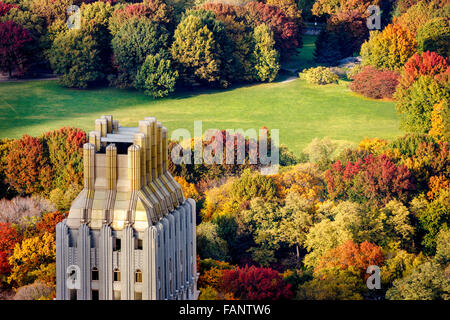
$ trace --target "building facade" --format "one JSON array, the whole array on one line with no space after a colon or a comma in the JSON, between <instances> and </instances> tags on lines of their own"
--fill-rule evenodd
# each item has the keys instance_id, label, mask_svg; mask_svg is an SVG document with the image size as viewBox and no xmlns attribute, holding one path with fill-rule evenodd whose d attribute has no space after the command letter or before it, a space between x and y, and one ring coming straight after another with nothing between
<instances>
[{"instance_id":1,"label":"building facade","mask_svg":"<svg viewBox=\"0 0 450 320\"><path fill-rule=\"evenodd\" d=\"M149 117L139 122L138 127L122 127L109 115L95 121L95 130L89 133L89 143L84 144L84 188L73 202L67 219L56 226L57 300L144 300L197 299L196 234L196 205L194 200L185 198L181 188L168 171L168 132L155 118Z\"/></svg>"}]
</instances>

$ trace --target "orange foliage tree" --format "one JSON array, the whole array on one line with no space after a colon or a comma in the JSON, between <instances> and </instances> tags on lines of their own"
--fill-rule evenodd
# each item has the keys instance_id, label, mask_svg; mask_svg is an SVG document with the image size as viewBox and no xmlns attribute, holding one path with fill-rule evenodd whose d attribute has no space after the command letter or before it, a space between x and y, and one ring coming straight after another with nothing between
<instances>
[{"instance_id":1,"label":"orange foliage tree","mask_svg":"<svg viewBox=\"0 0 450 320\"><path fill-rule=\"evenodd\" d=\"M54 234L56 230L56 225L67 217L67 213L63 212L55 211L57 212L52 212L44 214L44 215L40 221L36 223L36 230L38 234L43 234L47 232L50 233Z\"/></svg>"},{"instance_id":2,"label":"orange foliage tree","mask_svg":"<svg viewBox=\"0 0 450 320\"><path fill-rule=\"evenodd\" d=\"M5 173L7 182L19 192L28 194L35 193L41 193L49 189L52 183L52 169L45 154L44 146L41 140L25 134L22 138L11 143L9 153L6 158L6 164Z\"/></svg>"},{"instance_id":3,"label":"orange foliage tree","mask_svg":"<svg viewBox=\"0 0 450 320\"><path fill-rule=\"evenodd\" d=\"M344 270L351 269L359 272L361 276L365 275L368 266L371 265L381 266L384 261L384 257L381 248L376 245L366 241L359 245L350 240L328 251L320 258L319 263L313 272L318 273L322 270L337 267Z\"/></svg>"}]
</instances>

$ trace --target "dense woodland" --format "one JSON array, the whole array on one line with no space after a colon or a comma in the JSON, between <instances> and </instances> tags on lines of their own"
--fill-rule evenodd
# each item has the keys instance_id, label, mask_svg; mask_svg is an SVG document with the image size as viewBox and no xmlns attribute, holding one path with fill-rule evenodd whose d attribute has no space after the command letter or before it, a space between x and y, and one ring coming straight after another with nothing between
<instances>
[{"instance_id":1,"label":"dense woodland","mask_svg":"<svg viewBox=\"0 0 450 320\"><path fill-rule=\"evenodd\" d=\"M450 299L450 244L449 87L449 26L450 6L446 0L351 1L303 0L297 5L293 0L185 2L146 0L142 3L88 1L75 3L81 7L81 29L69 30L66 25L66 9L71 0L1 0L0 5L0 69L14 76L53 69L64 86L80 88L99 86L134 87L156 98L168 95L179 87L228 87L238 83L273 81L280 69L280 64L301 47L304 22L322 21L325 25L317 38L315 56L321 66L301 71L300 76L313 84L326 85L345 78L356 93L372 99L394 99L404 135L388 141L380 137L367 137L356 147L347 147L327 138L316 138L297 156L284 146L280 147L280 172L272 175L259 174L259 165L170 165L170 170L182 186L186 195L197 201L197 238L200 299ZM87 134L78 128L62 128L36 137L25 135L19 139L0 140L0 282L5 294L12 289L16 299L52 299L55 294L55 225L65 217L72 201L82 187L82 148ZM376 2L382 9L382 30L369 32L366 26L367 6ZM381 290L369 290L366 285L368 265L378 265L381 270ZM362 64L342 73L335 73L340 58L361 55Z\"/></svg>"}]
</instances>

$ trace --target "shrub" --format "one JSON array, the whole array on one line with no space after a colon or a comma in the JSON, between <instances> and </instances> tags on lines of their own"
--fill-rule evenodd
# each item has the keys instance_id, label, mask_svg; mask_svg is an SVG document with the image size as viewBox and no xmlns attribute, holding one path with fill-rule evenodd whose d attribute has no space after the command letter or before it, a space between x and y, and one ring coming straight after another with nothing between
<instances>
[{"instance_id":1,"label":"shrub","mask_svg":"<svg viewBox=\"0 0 450 320\"><path fill-rule=\"evenodd\" d=\"M27 285L18 288L13 300L40 300L44 299L46 300L53 296L55 289L51 286L40 281L35 281L34 283Z\"/></svg>"},{"instance_id":2,"label":"shrub","mask_svg":"<svg viewBox=\"0 0 450 320\"><path fill-rule=\"evenodd\" d=\"M316 68L311 68L304 71L299 75L309 83L321 85L324 85L338 82L339 77L328 68L324 67L314 67Z\"/></svg>"},{"instance_id":3,"label":"shrub","mask_svg":"<svg viewBox=\"0 0 450 320\"><path fill-rule=\"evenodd\" d=\"M114 56L114 60L117 65L119 75L117 84L122 87L130 86L134 83L137 74L148 55L155 55L159 53L163 59L167 59L168 36L168 32L165 27L154 22L148 19L140 19L132 18L123 24L112 40L112 45ZM147 66L144 70L148 70ZM149 59L149 64L152 62ZM164 66L164 62L161 66Z\"/></svg>"},{"instance_id":4,"label":"shrub","mask_svg":"<svg viewBox=\"0 0 450 320\"><path fill-rule=\"evenodd\" d=\"M450 18L434 18L429 21L419 28L417 35L418 50L422 52L429 51L435 52L441 56L449 59L450 53Z\"/></svg>"},{"instance_id":5,"label":"shrub","mask_svg":"<svg viewBox=\"0 0 450 320\"><path fill-rule=\"evenodd\" d=\"M398 98L396 106L397 111L400 115L400 125L402 129L414 132L427 133L431 128L431 116L434 105L439 103L443 100L448 100L449 98L448 79L445 83L441 83L428 76L421 76L407 89L405 94Z\"/></svg>"},{"instance_id":6,"label":"shrub","mask_svg":"<svg viewBox=\"0 0 450 320\"><path fill-rule=\"evenodd\" d=\"M172 70L171 61L162 57L158 52L156 55L148 55L137 74L135 84L136 88L144 90L144 93L155 98L165 97L175 90L175 87L178 76L178 71Z\"/></svg>"},{"instance_id":7,"label":"shrub","mask_svg":"<svg viewBox=\"0 0 450 320\"><path fill-rule=\"evenodd\" d=\"M362 45L361 49L362 65L370 65L382 70L399 70L416 51L416 41L414 35L406 29L400 25L390 24L381 32L371 32L369 40Z\"/></svg>"},{"instance_id":8,"label":"shrub","mask_svg":"<svg viewBox=\"0 0 450 320\"><path fill-rule=\"evenodd\" d=\"M371 66L367 66L362 69L362 71L355 76L353 81L350 85L350 89L363 95L367 97L377 99L388 98L392 98L399 80L400 74L396 72L392 71L382 71L375 68Z\"/></svg>"},{"instance_id":9,"label":"shrub","mask_svg":"<svg viewBox=\"0 0 450 320\"><path fill-rule=\"evenodd\" d=\"M34 196L25 198L19 197L13 198L12 200L2 199L0 201L0 222L16 224L22 227L28 222L26 221L35 218L39 218L43 213L53 211L56 209L48 200Z\"/></svg>"},{"instance_id":10,"label":"shrub","mask_svg":"<svg viewBox=\"0 0 450 320\"><path fill-rule=\"evenodd\" d=\"M406 90L421 76L428 76L439 81L445 80L446 75L450 75L450 68L448 58L444 58L436 53L427 51L420 54L414 54L406 63L403 68L399 84L396 91L396 99L400 99L403 95L407 94Z\"/></svg>"},{"instance_id":11,"label":"shrub","mask_svg":"<svg viewBox=\"0 0 450 320\"><path fill-rule=\"evenodd\" d=\"M49 54L49 58L53 71L62 75L60 79L61 84L68 87L85 88L97 83L105 77L103 70L103 64L100 54L102 50L98 42L87 32L80 29L74 29L64 33L59 34L55 39Z\"/></svg>"}]
</instances>

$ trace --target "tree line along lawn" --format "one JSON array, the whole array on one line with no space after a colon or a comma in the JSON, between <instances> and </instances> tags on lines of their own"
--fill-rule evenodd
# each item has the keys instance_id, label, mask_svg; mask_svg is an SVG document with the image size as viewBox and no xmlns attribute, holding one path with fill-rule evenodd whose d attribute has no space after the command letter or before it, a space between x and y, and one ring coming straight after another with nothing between
<instances>
[{"instance_id":1,"label":"tree line along lawn","mask_svg":"<svg viewBox=\"0 0 450 320\"><path fill-rule=\"evenodd\" d=\"M327 136L332 139L357 142L366 137L394 138L402 133L398 128L398 119L393 102L372 100L359 97L350 91L346 82L333 85L320 86L307 84L304 80L297 79L290 82L279 82L247 86L225 90L214 90L178 93L171 97L159 100L154 100L137 91L107 88L84 90L75 90L62 87L56 81L44 80L0 83L0 138L18 138L25 134L37 136L44 132L66 126L78 127L87 131L93 130L94 120L104 114L111 114L123 126L135 126L137 121L147 116L154 116L169 129L169 136L174 129L186 127L193 135L193 124L195 120L203 120L203 131L209 128L226 129L244 129L266 127L270 129L279 129L280 142L286 144L290 150L297 154L315 137L321 138Z\"/></svg>"}]
</instances>

